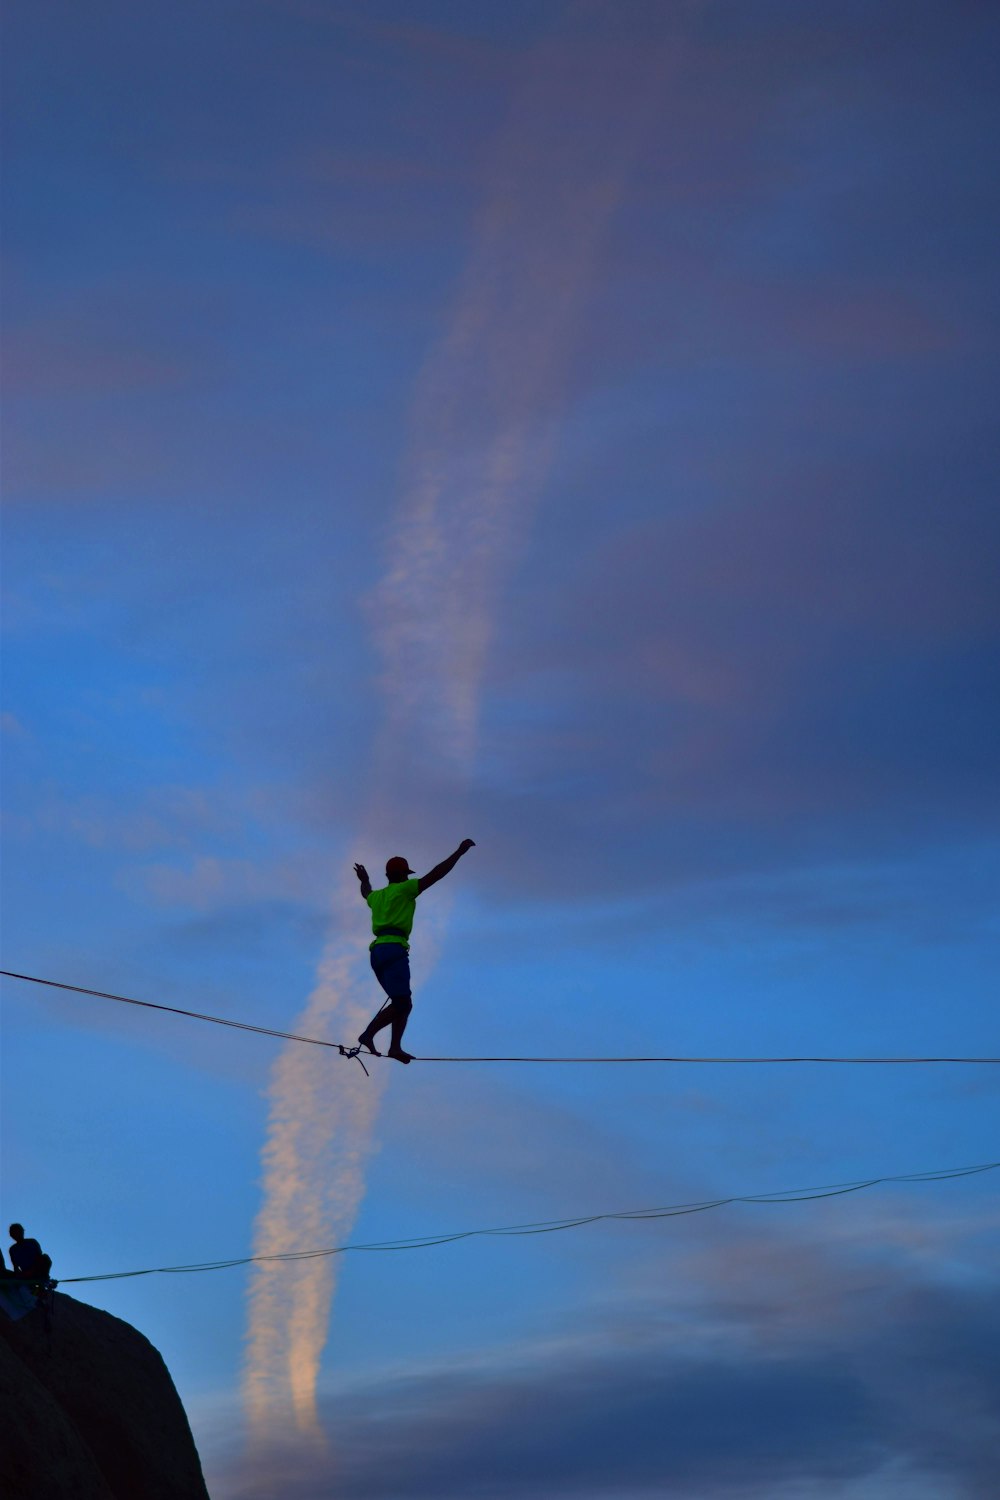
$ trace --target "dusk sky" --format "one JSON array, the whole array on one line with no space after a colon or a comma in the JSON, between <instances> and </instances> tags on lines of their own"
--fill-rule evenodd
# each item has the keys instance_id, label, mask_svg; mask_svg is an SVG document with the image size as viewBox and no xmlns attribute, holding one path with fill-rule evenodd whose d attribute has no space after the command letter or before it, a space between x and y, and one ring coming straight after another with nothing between
<instances>
[{"instance_id":1,"label":"dusk sky","mask_svg":"<svg viewBox=\"0 0 1000 1500\"><path fill-rule=\"evenodd\" d=\"M999 6L981 0L102 0L13 0L3 36L3 967L332 1040L351 1040L382 998L367 967L368 916L351 867L401 853L422 874L469 836L477 846L417 907L409 1047L419 1055L1000 1055L997 988L1000 871ZM330 1260L65 1287L137 1326L164 1355L188 1412L214 1500L992 1500L1000 1445L1000 1173L808 1202ZM371 1078L334 1053L4 980L2 1222L23 1221L63 1278L697 1201L1000 1160L999 1069L982 1066L534 1066L371 1062Z\"/></svg>"}]
</instances>

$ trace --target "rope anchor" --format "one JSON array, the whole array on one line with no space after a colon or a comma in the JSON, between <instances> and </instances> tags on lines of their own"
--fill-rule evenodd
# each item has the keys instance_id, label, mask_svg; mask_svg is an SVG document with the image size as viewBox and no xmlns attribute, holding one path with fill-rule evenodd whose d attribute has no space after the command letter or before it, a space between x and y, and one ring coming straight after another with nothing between
<instances>
[{"instance_id":1,"label":"rope anchor","mask_svg":"<svg viewBox=\"0 0 1000 1500\"><path fill-rule=\"evenodd\" d=\"M339 1054L343 1057L358 1061L366 1077L371 1077L360 1055L362 1049L360 1046L346 1047L342 1044L337 1043Z\"/></svg>"}]
</instances>

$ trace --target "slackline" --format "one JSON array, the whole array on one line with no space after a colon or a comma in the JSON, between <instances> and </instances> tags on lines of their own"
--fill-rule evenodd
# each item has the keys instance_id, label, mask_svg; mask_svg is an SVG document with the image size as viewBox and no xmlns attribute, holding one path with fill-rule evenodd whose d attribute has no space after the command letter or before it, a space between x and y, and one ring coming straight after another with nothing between
<instances>
[{"instance_id":1,"label":"slackline","mask_svg":"<svg viewBox=\"0 0 1000 1500\"><path fill-rule=\"evenodd\" d=\"M519 1056L414 1056L412 1061L428 1063L493 1064L499 1063L540 1064L811 1064L913 1065L936 1064L997 1065L1000 1057L990 1056L710 1056ZM247 1022L16 972L0 969L0 976L38 985L175 1015L284 1040L328 1048L342 1055L360 1060L356 1046L288 1032ZM365 1062L376 1060L371 1054L363 1052Z\"/></svg>"}]
</instances>

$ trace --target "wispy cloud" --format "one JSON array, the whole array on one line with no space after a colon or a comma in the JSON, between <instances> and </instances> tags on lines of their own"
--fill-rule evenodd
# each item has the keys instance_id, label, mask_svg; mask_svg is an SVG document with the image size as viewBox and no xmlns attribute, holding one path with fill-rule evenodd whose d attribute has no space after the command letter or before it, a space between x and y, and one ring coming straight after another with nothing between
<instances>
[{"instance_id":1,"label":"wispy cloud","mask_svg":"<svg viewBox=\"0 0 1000 1500\"><path fill-rule=\"evenodd\" d=\"M375 753L378 787L392 790L360 819L366 841L387 836L402 814L409 770L415 760L448 764L456 801L474 761L482 674L509 565L547 472L574 330L602 236L662 81L662 53L631 48L608 70L608 47L613 48L613 7L574 6L567 25L531 54L508 120L493 151L473 248L446 330L418 379L412 407L412 436L400 504L390 523L387 567L372 597L373 632L382 655L383 723ZM300 1051L284 1054L274 1075L265 1162L265 1195L255 1232L258 1252L277 1245L349 1229L364 1192L364 1161L382 1074L368 1084L354 1068L342 1082ZM293 1276L262 1273L253 1281L246 1386L251 1427L258 1440L291 1410L300 1432L316 1432L315 1388L335 1281L332 1263L310 1262ZM356 1033L366 1015L354 975L362 950L337 936L327 952L321 982L296 1026ZM358 910L342 916L342 927L361 927Z\"/></svg>"},{"instance_id":2,"label":"wispy cloud","mask_svg":"<svg viewBox=\"0 0 1000 1500\"><path fill-rule=\"evenodd\" d=\"M0 715L0 732L14 739L24 739L28 737L29 732L19 718L13 712L5 711Z\"/></svg>"},{"instance_id":3,"label":"wispy cloud","mask_svg":"<svg viewBox=\"0 0 1000 1500\"><path fill-rule=\"evenodd\" d=\"M257 1220L254 1253L267 1256L298 1246L341 1243L354 1222L364 1191L363 1164L383 1082L379 1073L367 1080L353 1067L332 1072L330 1058L318 1049L288 1047L280 1057L271 1076L269 1130L263 1154L263 1205ZM314 1396L335 1282L336 1263L332 1260L309 1261L300 1266L259 1267L251 1285L245 1392L251 1431L258 1436L282 1418L292 1417L299 1432L318 1438ZM316 988L298 1022L320 1031L334 1014L348 1035L356 1034L367 1018L363 1002L351 991L353 954L345 947L323 960Z\"/></svg>"},{"instance_id":4,"label":"wispy cloud","mask_svg":"<svg viewBox=\"0 0 1000 1500\"><path fill-rule=\"evenodd\" d=\"M341 1494L353 1500L418 1500L468 1495L472 1474L478 1494L510 1497L679 1495L759 1498L807 1494L825 1500L853 1496L955 1496L957 1500L986 1500L994 1491L999 1390L995 1288L980 1273L954 1277L954 1251L995 1227L995 1216L971 1220L936 1253L914 1260L899 1239L883 1245L885 1223L879 1209L856 1220L853 1237L827 1235L844 1211L841 1207L807 1227L745 1229L694 1230L699 1247L688 1263L654 1260L625 1297L576 1315L577 1331L524 1346L486 1350L463 1365L385 1372L361 1389L327 1396L322 1403ZM279 1488L294 1500L313 1500L330 1493L330 1467L276 1435L251 1476L235 1462L221 1466L215 1491L234 1500L252 1500Z\"/></svg>"}]
</instances>

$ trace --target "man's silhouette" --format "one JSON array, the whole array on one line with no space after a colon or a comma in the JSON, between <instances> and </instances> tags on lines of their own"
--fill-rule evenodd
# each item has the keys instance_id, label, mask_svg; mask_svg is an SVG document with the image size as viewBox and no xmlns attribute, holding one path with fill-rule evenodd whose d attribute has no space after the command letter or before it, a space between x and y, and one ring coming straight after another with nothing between
<instances>
[{"instance_id":1,"label":"man's silhouette","mask_svg":"<svg viewBox=\"0 0 1000 1500\"><path fill-rule=\"evenodd\" d=\"M371 910L374 939L370 946L370 962L376 978L389 998L358 1038L359 1044L376 1056L380 1055L374 1045L374 1038L386 1025L391 1026L391 1039L387 1055L405 1064L411 1062L411 1055L402 1049L401 1040L412 1008L408 946L417 897L451 871L460 858L475 844L473 840L465 839L455 852L422 877L414 880L406 859L401 856L392 857L386 864L387 886L373 891L365 866L355 864L362 895Z\"/></svg>"},{"instance_id":2,"label":"man's silhouette","mask_svg":"<svg viewBox=\"0 0 1000 1500\"><path fill-rule=\"evenodd\" d=\"M17 1223L9 1225L9 1231L12 1241L9 1252L13 1273L18 1277L35 1282L44 1282L49 1279L52 1263L50 1257L43 1253L38 1241L33 1238L26 1238L23 1226Z\"/></svg>"}]
</instances>

